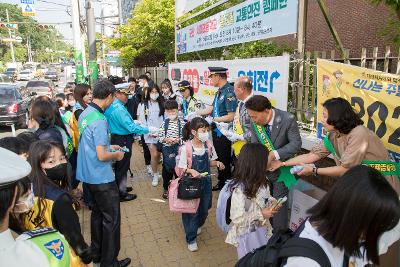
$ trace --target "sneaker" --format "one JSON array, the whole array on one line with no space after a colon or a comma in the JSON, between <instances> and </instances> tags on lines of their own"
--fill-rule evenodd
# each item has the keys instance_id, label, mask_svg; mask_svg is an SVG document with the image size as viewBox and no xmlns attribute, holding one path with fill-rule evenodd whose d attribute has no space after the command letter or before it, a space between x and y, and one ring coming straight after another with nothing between
<instances>
[{"instance_id":1,"label":"sneaker","mask_svg":"<svg viewBox=\"0 0 400 267\"><path fill-rule=\"evenodd\" d=\"M153 175L153 171L152 170L151 165L146 165L147 171L149 175Z\"/></svg>"},{"instance_id":2,"label":"sneaker","mask_svg":"<svg viewBox=\"0 0 400 267\"><path fill-rule=\"evenodd\" d=\"M159 177L158 174L155 174L153 177L152 182L152 186L156 187L157 186L159 181Z\"/></svg>"},{"instance_id":3,"label":"sneaker","mask_svg":"<svg viewBox=\"0 0 400 267\"><path fill-rule=\"evenodd\" d=\"M188 244L188 250L192 252L194 252L198 250L198 247L197 242L193 242L195 243Z\"/></svg>"},{"instance_id":4,"label":"sneaker","mask_svg":"<svg viewBox=\"0 0 400 267\"><path fill-rule=\"evenodd\" d=\"M164 190L162 197L164 199L168 199L168 190Z\"/></svg>"},{"instance_id":5,"label":"sneaker","mask_svg":"<svg viewBox=\"0 0 400 267\"><path fill-rule=\"evenodd\" d=\"M200 226L197 231L197 235L200 235L202 231Z\"/></svg>"}]
</instances>

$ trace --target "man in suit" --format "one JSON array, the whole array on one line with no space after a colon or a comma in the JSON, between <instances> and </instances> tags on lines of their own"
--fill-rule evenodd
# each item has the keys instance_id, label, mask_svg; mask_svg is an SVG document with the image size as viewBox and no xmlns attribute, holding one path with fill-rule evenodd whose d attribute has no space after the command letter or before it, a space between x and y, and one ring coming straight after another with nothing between
<instances>
[{"instance_id":1,"label":"man in suit","mask_svg":"<svg viewBox=\"0 0 400 267\"><path fill-rule=\"evenodd\" d=\"M272 107L271 103L266 97L259 95L255 95L246 102L245 106L249 115L253 122L251 129L252 133L251 138L251 143L261 143L259 131L261 130L267 134L275 150L270 150L268 161L270 163L274 160L286 160L295 156L296 153L300 151L302 143L297 122L295 116L292 114ZM288 190L282 182L277 182L280 171L278 170L268 173L268 177L272 183L272 196L278 199L287 195L288 194ZM288 204L286 202L272 219L272 224L275 232L287 228L288 220ZM257 126L262 126L258 128Z\"/></svg>"}]
</instances>

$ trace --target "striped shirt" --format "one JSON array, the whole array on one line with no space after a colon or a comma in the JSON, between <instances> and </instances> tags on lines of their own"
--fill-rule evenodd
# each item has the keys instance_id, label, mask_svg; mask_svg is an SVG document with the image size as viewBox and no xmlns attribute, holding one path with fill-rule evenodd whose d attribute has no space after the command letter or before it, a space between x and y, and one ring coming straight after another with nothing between
<instances>
[{"instance_id":1,"label":"striped shirt","mask_svg":"<svg viewBox=\"0 0 400 267\"><path fill-rule=\"evenodd\" d=\"M158 136L159 137L159 141L163 143L163 145L171 145L164 142L162 141L166 138L181 138L181 140L180 145L182 142L182 131L185 124L185 122L183 119L179 119L180 123L180 128L179 130L178 127L178 120L172 121L170 119L168 126L167 132L165 136L165 131L164 127L165 123L165 119L160 128L160 130ZM179 136L179 131L180 129L180 134Z\"/></svg>"}]
</instances>

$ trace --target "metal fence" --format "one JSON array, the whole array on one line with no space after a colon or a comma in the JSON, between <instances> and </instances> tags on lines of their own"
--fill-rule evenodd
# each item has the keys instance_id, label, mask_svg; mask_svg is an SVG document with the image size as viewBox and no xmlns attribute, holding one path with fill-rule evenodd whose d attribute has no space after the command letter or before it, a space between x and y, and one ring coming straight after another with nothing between
<instances>
[{"instance_id":1,"label":"metal fence","mask_svg":"<svg viewBox=\"0 0 400 267\"><path fill-rule=\"evenodd\" d=\"M296 114L298 121L304 123L303 125L308 125L312 128L316 124L317 96L317 68L316 64L317 58L328 59L334 61L386 72L400 75L400 48L396 55L392 55L390 46L387 46L385 51L379 51L378 46L372 49L362 48L361 55L359 58L349 57L351 51L346 48L344 57L338 56L334 50L330 51L323 51L307 52L304 56L300 54L291 54L290 70L288 111ZM137 77L143 74L148 70L151 74L153 80L158 84L168 77L168 67L146 67L144 68L134 68L130 69L130 76Z\"/></svg>"}]
</instances>

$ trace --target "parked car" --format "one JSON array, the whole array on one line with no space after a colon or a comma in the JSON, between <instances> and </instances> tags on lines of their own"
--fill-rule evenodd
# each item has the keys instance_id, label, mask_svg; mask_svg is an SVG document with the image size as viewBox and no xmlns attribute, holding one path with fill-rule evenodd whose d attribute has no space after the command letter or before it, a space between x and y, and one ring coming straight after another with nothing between
<instances>
[{"instance_id":1,"label":"parked car","mask_svg":"<svg viewBox=\"0 0 400 267\"><path fill-rule=\"evenodd\" d=\"M5 83L0 83L0 125L9 125L14 124L22 128L26 128L28 123L28 106L30 97L29 94L21 93L20 89L17 84Z\"/></svg>"},{"instance_id":2,"label":"parked car","mask_svg":"<svg viewBox=\"0 0 400 267\"><path fill-rule=\"evenodd\" d=\"M30 69L25 69L21 71L18 76L18 80L21 80L28 81L34 78L34 74L32 70Z\"/></svg>"},{"instance_id":3,"label":"parked car","mask_svg":"<svg viewBox=\"0 0 400 267\"><path fill-rule=\"evenodd\" d=\"M32 80L28 82L26 86L27 89L30 94L35 93L39 96L44 95L49 96L47 97L53 98L54 94L55 94L54 89L55 88L54 83L50 80Z\"/></svg>"},{"instance_id":4,"label":"parked car","mask_svg":"<svg viewBox=\"0 0 400 267\"><path fill-rule=\"evenodd\" d=\"M48 79L53 81L57 81L59 80L57 72L54 70L50 70L52 71L47 71L44 76L45 79Z\"/></svg>"},{"instance_id":5,"label":"parked car","mask_svg":"<svg viewBox=\"0 0 400 267\"><path fill-rule=\"evenodd\" d=\"M17 69L15 68L7 68L5 72L3 73L7 76L12 79L14 78L14 79L16 78L18 73L17 74Z\"/></svg>"}]
</instances>

